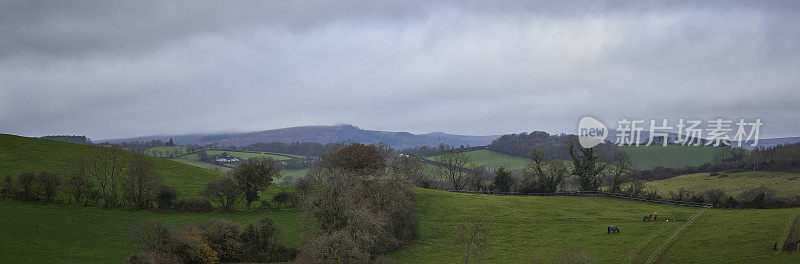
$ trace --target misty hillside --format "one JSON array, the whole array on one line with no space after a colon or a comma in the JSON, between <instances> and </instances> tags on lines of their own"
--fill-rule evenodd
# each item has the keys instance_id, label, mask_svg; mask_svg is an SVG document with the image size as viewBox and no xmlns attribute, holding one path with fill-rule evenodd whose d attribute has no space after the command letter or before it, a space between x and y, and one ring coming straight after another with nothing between
<instances>
[{"instance_id":1,"label":"misty hillside","mask_svg":"<svg viewBox=\"0 0 800 264\"><path fill-rule=\"evenodd\" d=\"M336 126L305 126L285 128L255 132L243 133L212 134L204 135L197 134L189 135L172 135L141 137L109 140L102 140L114 143L126 141L147 141L157 139L165 141L172 137L176 144L186 145L191 144L217 144L221 146L227 146L231 145L242 146L260 142L280 142L284 143L301 142L331 143L340 142L352 142L368 144L383 142L397 149L421 146L436 146L442 143L455 146L480 146L489 144L498 136L480 136L454 135L441 132L436 132L424 134L414 134L407 132L392 132L361 129L351 125L338 125Z\"/></svg>"}]
</instances>

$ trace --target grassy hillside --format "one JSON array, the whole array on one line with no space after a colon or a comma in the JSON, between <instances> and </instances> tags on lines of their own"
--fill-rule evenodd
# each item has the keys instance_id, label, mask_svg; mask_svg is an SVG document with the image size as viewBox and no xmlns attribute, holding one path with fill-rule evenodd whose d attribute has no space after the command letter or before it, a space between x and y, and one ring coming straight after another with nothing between
<instances>
[{"instance_id":1,"label":"grassy hillside","mask_svg":"<svg viewBox=\"0 0 800 264\"><path fill-rule=\"evenodd\" d=\"M796 173L774 172L759 172L721 173L715 176L711 176L710 173L701 173L677 176L669 179L648 182L648 187L656 189L661 193L667 195L671 192L676 192L680 189L686 190L697 193L717 189L723 190L732 195L737 195L744 191L754 187L763 186L776 190L777 195L790 198L800 194L800 174Z\"/></svg>"},{"instance_id":2,"label":"grassy hillside","mask_svg":"<svg viewBox=\"0 0 800 264\"><path fill-rule=\"evenodd\" d=\"M478 150L474 151L469 151L464 153L472 159L472 164L478 166L486 166L486 168L493 171L502 166L510 170L525 169L529 160L522 157L513 156L488 150ZM435 156L433 157L429 157L430 160L435 160Z\"/></svg>"},{"instance_id":3,"label":"grassy hillside","mask_svg":"<svg viewBox=\"0 0 800 264\"><path fill-rule=\"evenodd\" d=\"M58 173L63 171L70 163L74 161L75 157L99 147L40 139L0 134L0 159L2 163L0 167L0 176L10 175L16 176L23 172L39 172L44 170ZM175 186L184 196L196 196L206 183L222 176L220 173L170 160L147 156L155 162L156 170L164 176L166 185ZM141 155L134 153L120 150L125 155Z\"/></svg>"},{"instance_id":4,"label":"grassy hillside","mask_svg":"<svg viewBox=\"0 0 800 264\"><path fill-rule=\"evenodd\" d=\"M105 209L101 208L59 205L41 205L29 203L20 203L0 200L0 222L2 226L0 230L0 263L123 263L130 255L127 249L128 232L132 225L141 219L150 218L160 218L176 229L188 223L198 223L211 218L225 219L242 224L253 221L261 217L264 213L252 212L192 214L171 212L159 213L148 211L132 211L121 209ZM267 213L284 232L284 236L288 245L295 246L300 236L296 224L300 220L296 210L274 210Z\"/></svg>"},{"instance_id":5,"label":"grassy hillside","mask_svg":"<svg viewBox=\"0 0 800 264\"><path fill-rule=\"evenodd\" d=\"M418 204L419 238L390 256L399 263L454 263L463 258L464 247L453 243L460 222L481 217L490 222L491 235L489 241L490 249L483 257L484 263L528 263L545 262L570 250L578 249L596 257L604 263L643 263L677 229L685 222L641 222L641 216L657 211L660 219L687 219L701 209L695 208L661 205L602 197L526 197L461 194L428 190L415 190ZM734 210L708 209L691 224L678 233L679 238L668 244L662 254L656 256L662 263L685 262L709 263L716 262L751 263L790 263L800 260L799 254L773 254L771 250L772 241L780 239L791 215L797 209L765 210ZM611 235L605 233L607 225L618 225L622 233Z\"/></svg>"},{"instance_id":6,"label":"grassy hillside","mask_svg":"<svg viewBox=\"0 0 800 264\"><path fill-rule=\"evenodd\" d=\"M240 152L236 151L229 151L213 150L209 150L205 152L208 155L218 155L223 153L227 153L227 155L235 157L242 159L247 159L256 157L267 158L271 158L275 160L287 160L292 158L284 156L279 155L275 155L263 153Z\"/></svg>"},{"instance_id":7,"label":"grassy hillside","mask_svg":"<svg viewBox=\"0 0 800 264\"><path fill-rule=\"evenodd\" d=\"M696 166L711 161L714 153L720 149L710 146L691 146L669 145L667 146L622 146L621 148L628 153L634 165L640 169L650 169L657 166L670 167Z\"/></svg>"}]
</instances>

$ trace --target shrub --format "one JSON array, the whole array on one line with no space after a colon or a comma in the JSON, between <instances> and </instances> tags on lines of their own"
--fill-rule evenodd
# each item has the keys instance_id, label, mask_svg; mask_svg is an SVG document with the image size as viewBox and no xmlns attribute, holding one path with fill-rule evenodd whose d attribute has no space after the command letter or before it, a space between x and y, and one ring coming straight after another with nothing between
<instances>
[{"instance_id":1,"label":"shrub","mask_svg":"<svg viewBox=\"0 0 800 264\"><path fill-rule=\"evenodd\" d=\"M170 247L173 253L180 258L182 263L218 263L218 253L212 249L210 247L204 240L199 227L195 225L191 224L182 229L172 232L171 236Z\"/></svg>"},{"instance_id":2,"label":"shrub","mask_svg":"<svg viewBox=\"0 0 800 264\"><path fill-rule=\"evenodd\" d=\"M218 253L219 259L220 261L227 262L238 261L242 253L242 248L241 244L238 240L240 235L240 224L235 223L224 220L213 219L209 219L199 225L203 239L208 243L209 247Z\"/></svg>"},{"instance_id":3,"label":"shrub","mask_svg":"<svg viewBox=\"0 0 800 264\"><path fill-rule=\"evenodd\" d=\"M198 198L187 198L183 199L175 201L175 210L182 212L210 212L213 208L210 201L206 199Z\"/></svg>"},{"instance_id":4,"label":"shrub","mask_svg":"<svg viewBox=\"0 0 800 264\"><path fill-rule=\"evenodd\" d=\"M62 182L61 178L57 175L52 173L46 172L41 172L36 179L38 185L41 192L40 196L47 202L51 202L58 191L60 186L61 186Z\"/></svg>"},{"instance_id":5,"label":"shrub","mask_svg":"<svg viewBox=\"0 0 800 264\"><path fill-rule=\"evenodd\" d=\"M280 207L284 206L288 203L289 203L294 199L294 195L290 193L285 191L282 191L275 195L274 195L272 200L274 204L275 203L276 207Z\"/></svg>"},{"instance_id":6,"label":"shrub","mask_svg":"<svg viewBox=\"0 0 800 264\"><path fill-rule=\"evenodd\" d=\"M218 259L217 252L210 248L203 238L199 227L191 224L180 230L170 231L164 222L160 220L145 219L136 223L132 228L130 232L131 240L130 246L134 253L129 260L129 263L155 264L168 263L217 263Z\"/></svg>"},{"instance_id":7,"label":"shrub","mask_svg":"<svg viewBox=\"0 0 800 264\"><path fill-rule=\"evenodd\" d=\"M0 186L0 197L1 197L5 199L15 199L18 195L19 188L16 183L12 178L11 175L6 175L2 183L2 186Z\"/></svg>"},{"instance_id":8,"label":"shrub","mask_svg":"<svg viewBox=\"0 0 800 264\"><path fill-rule=\"evenodd\" d=\"M510 191L511 187L514 185L514 181L511 176L510 172L506 171L503 167L500 167L497 172L495 177L494 178L494 185L497 191L506 193Z\"/></svg>"},{"instance_id":9,"label":"shrub","mask_svg":"<svg viewBox=\"0 0 800 264\"><path fill-rule=\"evenodd\" d=\"M18 198L19 200L28 201L38 200L38 196L36 190L35 192L34 186L36 179L36 175L32 173L27 172L22 174L18 177L19 189L19 193Z\"/></svg>"},{"instance_id":10,"label":"shrub","mask_svg":"<svg viewBox=\"0 0 800 264\"><path fill-rule=\"evenodd\" d=\"M226 177L216 181L209 182L201 193L202 196L213 201L218 202L222 206L223 210L230 210L239 198L242 191L230 177Z\"/></svg>"},{"instance_id":11,"label":"shrub","mask_svg":"<svg viewBox=\"0 0 800 264\"><path fill-rule=\"evenodd\" d=\"M282 235L280 230L268 216L258 220L257 222L248 224L243 231L240 237L243 252L242 259L246 261L255 262L275 262L286 261L294 258L295 252L285 248L278 243L281 242Z\"/></svg>"},{"instance_id":12,"label":"shrub","mask_svg":"<svg viewBox=\"0 0 800 264\"><path fill-rule=\"evenodd\" d=\"M165 210L173 208L175 199L179 196L178 191L173 187L162 185L157 191L156 198L158 205L158 209Z\"/></svg>"}]
</instances>

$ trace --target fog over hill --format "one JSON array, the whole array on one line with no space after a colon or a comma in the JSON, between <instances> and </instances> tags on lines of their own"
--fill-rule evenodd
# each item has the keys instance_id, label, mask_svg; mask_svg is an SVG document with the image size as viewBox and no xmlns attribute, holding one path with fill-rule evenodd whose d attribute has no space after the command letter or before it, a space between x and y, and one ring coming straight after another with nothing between
<instances>
[{"instance_id":1,"label":"fog over hill","mask_svg":"<svg viewBox=\"0 0 800 264\"><path fill-rule=\"evenodd\" d=\"M361 129L351 125L336 125L334 126L304 126L284 128L254 132L238 133L171 135L164 135L105 140L98 140L97 142L149 141L156 139L166 141L172 138L176 144L186 145L191 144L217 144L221 146L243 146L260 142L280 142L284 143L301 142L331 143L340 142L350 142L370 144L383 142L397 149L421 146L436 146L442 143L455 146L479 146L486 145L499 136L484 136L456 135L439 132L420 134L414 134L407 132L392 132Z\"/></svg>"}]
</instances>

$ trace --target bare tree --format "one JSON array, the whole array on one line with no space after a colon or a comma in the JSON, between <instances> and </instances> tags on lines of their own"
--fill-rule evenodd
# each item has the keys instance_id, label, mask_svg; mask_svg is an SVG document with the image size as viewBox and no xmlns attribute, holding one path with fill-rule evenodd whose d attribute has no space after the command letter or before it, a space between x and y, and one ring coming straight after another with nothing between
<instances>
[{"instance_id":1,"label":"bare tree","mask_svg":"<svg viewBox=\"0 0 800 264\"><path fill-rule=\"evenodd\" d=\"M158 187L163 183L163 177L155 171L155 163L146 156L140 156L136 155L131 158L130 163L122 177L120 183L120 187L124 199L127 203L135 208L148 208L152 207L152 201L155 197Z\"/></svg>"},{"instance_id":2,"label":"bare tree","mask_svg":"<svg viewBox=\"0 0 800 264\"><path fill-rule=\"evenodd\" d=\"M471 162L471 158L463 152L457 150L453 150L435 157L434 160L443 165L437 167L440 175L452 183L454 190L462 190L466 182L466 179L469 173L467 167Z\"/></svg>"},{"instance_id":3,"label":"bare tree","mask_svg":"<svg viewBox=\"0 0 800 264\"><path fill-rule=\"evenodd\" d=\"M632 162L629 157L627 153L623 151L619 151L612 155L610 162L610 166L608 167L609 175L608 183L610 188L610 192L614 193L618 193L622 191L621 187L623 183L630 181L630 173L632 170Z\"/></svg>"},{"instance_id":4,"label":"bare tree","mask_svg":"<svg viewBox=\"0 0 800 264\"><path fill-rule=\"evenodd\" d=\"M465 251L463 261L464 264L468 263L470 259L476 259L482 256L488 249L490 234L489 222L483 219L479 219L473 221L461 223L458 230L458 235L455 241L456 244L465 247Z\"/></svg>"},{"instance_id":5,"label":"bare tree","mask_svg":"<svg viewBox=\"0 0 800 264\"><path fill-rule=\"evenodd\" d=\"M88 164L93 178L94 178L98 185L100 193L103 199L103 207L111 207L116 205L118 196L118 182L126 167L126 161L122 155L122 151L108 148L104 148L90 152L88 158Z\"/></svg>"}]
</instances>

